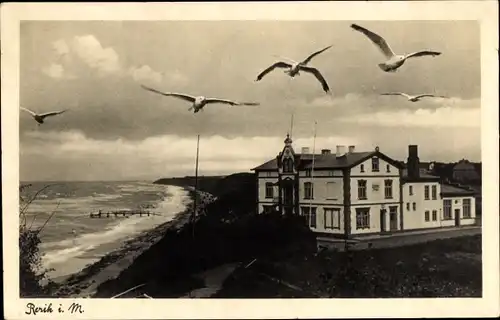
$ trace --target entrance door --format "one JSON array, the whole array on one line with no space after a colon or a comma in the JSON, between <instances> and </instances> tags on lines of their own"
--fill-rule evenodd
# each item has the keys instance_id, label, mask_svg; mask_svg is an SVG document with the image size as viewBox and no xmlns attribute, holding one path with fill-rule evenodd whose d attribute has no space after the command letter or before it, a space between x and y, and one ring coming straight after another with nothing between
<instances>
[{"instance_id":1,"label":"entrance door","mask_svg":"<svg viewBox=\"0 0 500 320\"><path fill-rule=\"evenodd\" d=\"M393 210L391 210L390 215L390 229L391 231L399 229L397 227L397 211Z\"/></svg>"},{"instance_id":2,"label":"entrance door","mask_svg":"<svg viewBox=\"0 0 500 320\"><path fill-rule=\"evenodd\" d=\"M293 187L289 185L288 185L284 187L283 192L283 203L285 211L285 214L292 214L293 212Z\"/></svg>"},{"instance_id":3,"label":"entrance door","mask_svg":"<svg viewBox=\"0 0 500 320\"><path fill-rule=\"evenodd\" d=\"M456 209L454 210L455 216L455 226L460 226L460 209Z\"/></svg>"},{"instance_id":4,"label":"entrance door","mask_svg":"<svg viewBox=\"0 0 500 320\"><path fill-rule=\"evenodd\" d=\"M381 209L380 212L380 224L381 232L385 232L386 230L385 226L386 220L386 209Z\"/></svg>"}]
</instances>

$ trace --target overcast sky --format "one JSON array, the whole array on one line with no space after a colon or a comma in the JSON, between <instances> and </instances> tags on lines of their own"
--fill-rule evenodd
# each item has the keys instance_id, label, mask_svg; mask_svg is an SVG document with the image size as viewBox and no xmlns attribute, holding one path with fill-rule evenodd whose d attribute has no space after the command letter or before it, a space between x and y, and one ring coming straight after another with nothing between
<instances>
[{"instance_id":1,"label":"overcast sky","mask_svg":"<svg viewBox=\"0 0 500 320\"><path fill-rule=\"evenodd\" d=\"M200 133L200 174L225 174L248 170L275 156L280 151L294 112L293 138L296 151L305 146L313 147L314 120L318 121L316 150L351 144L361 151L371 150L377 146L387 155L399 160L406 160L408 144L418 144L421 161L456 161L463 158L480 161L480 70L479 25L472 21L432 22L400 22L352 21L383 35L396 53L407 53L423 49L442 51L442 56L411 59L396 73L384 73L377 65L385 58L366 37L350 28L348 21L288 22L270 21L108 22L21 22L20 104L39 113L66 108L71 110L61 116L50 118L40 127L24 112L20 114L20 180L106 180L149 179L194 173L196 135ZM332 48L312 60L311 65L320 69L333 91L327 96L313 76L304 74L292 79L278 70L255 82L257 74L276 60L277 55L299 60L330 44ZM140 83L161 90L247 101L260 101L260 106L231 107L224 105L210 105L196 115L189 111L189 103L172 98L163 97L141 89ZM434 93L452 98L448 99L425 99L417 103L408 102L402 97L380 97L380 92L401 91L411 94Z\"/></svg>"}]
</instances>

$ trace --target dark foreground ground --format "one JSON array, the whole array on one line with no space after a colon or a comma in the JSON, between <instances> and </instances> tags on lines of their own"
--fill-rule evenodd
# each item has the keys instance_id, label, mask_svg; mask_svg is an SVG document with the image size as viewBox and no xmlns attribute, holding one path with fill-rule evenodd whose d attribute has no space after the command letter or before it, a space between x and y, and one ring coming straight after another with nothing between
<instances>
[{"instance_id":1,"label":"dark foreground ground","mask_svg":"<svg viewBox=\"0 0 500 320\"><path fill-rule=\"evenodd\" d=\"M260 260L246 268L239 268L224 282L222 289L214 296L220 298L267 298L334 297L338 298L401 297L482 297L481 235L477 235L436 241L403 247L349 252L323 252L315 256L285 261Z\"/></svg>"}]
</instances>

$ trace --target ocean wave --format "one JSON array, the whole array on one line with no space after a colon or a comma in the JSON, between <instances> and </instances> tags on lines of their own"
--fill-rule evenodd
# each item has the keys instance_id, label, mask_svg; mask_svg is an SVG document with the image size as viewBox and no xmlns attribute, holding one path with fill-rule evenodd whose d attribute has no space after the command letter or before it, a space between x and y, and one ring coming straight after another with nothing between
<instances>
[{"instance_id":1,"label":"ocean wave","mask_svg":"<svg viewBox=\"0 0 500 320\"><path fill-rule=\"evenodd\" d=\"M104 254L103 249L107 251L117 249L123 245L125 241L170 220L174 218L176 214L183 211L190 200L188 194L183 188L170 186L163 186L165 192L172 195L157 203L157 207L153 211L159 215L144 217L139 217L135 216L125 219L111 219L105 218L101 220L103 224L101 229L74 236L71 232L71 224L85 223L85 219L78 219L78 221L65 221L65 223L56 227L61 228L59 234L65 238L42 243L41 250L43 252L42 261L45 267L57 269L50 274L58 276L65 275L77 272ZM77 232L83 231L86 228L80 227ZM101 226L93 221L95 227Z\"/></svg>"}]
</instances>

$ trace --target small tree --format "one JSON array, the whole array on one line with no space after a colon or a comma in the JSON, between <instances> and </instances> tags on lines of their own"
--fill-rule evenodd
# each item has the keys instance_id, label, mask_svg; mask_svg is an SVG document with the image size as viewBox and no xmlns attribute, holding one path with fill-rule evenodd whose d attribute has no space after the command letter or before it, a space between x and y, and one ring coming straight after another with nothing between
<instances>
[{"instance_id":1,"label":"small tree","mask_svg":"<svg viewBox=\"0 0 500 320\"><path fill-rule=\"evenodd\" d=\"M20 211L19 240L20 274L19 272L20 286L20 295L23 297L37 296L36 297L47 295L51 286L53 286L53 282L49 281L47 285L42 285L41 281L47 279L47 273L51 270L43 268L39 248L41 241L39 235L45 226L54 214L55 210L40 228L36 229L32 229L32 225L36 215L28 227L26 212L29 206L43 190L50 186L46 186L36 192L34 196L28 200L20 196L22 207ZM30 185L20 185L19 191L21 193L32 186Z\"/></svg>"}]
</instances>

